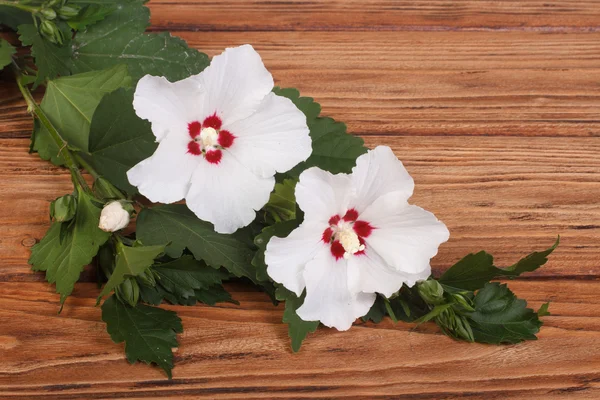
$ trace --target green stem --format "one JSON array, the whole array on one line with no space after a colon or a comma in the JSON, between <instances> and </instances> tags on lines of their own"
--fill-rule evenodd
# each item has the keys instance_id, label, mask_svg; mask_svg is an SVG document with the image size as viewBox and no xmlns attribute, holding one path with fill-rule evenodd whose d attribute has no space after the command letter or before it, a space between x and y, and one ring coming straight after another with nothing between
<instances>
[{"instance_id":1,"label":"green stem","mask_svg":"<svg viewBox=\"0 0 600 400\"><path fill-rule=\"evenodd\" d=\"M73 156L75 160L79 165L93 176L94 180L99 179L100 175L85 159L78 154L73 152Z\"/></svg>"},{"instance_id":2,"label":"green stem","mask_svg":"<svg viewBox=\"0 0 600 400\"><path fill-rule=\"evenodd\" d=\"M29 6L21 4L16 2L10 1L0 0L0 5L8 6L11 7L19 9L27 12L34 13L39 11L39 8Z\"/></svg>"},{"instance_id":3,"label":"green stem","mask_svg":"<svg viewBox=\"0 0 600 400\"><path fill-rule=\"evenodd\" d=\"M90 189L82 175L79 169L79 165L75 160L72 153L67 147L68 143L63 139L44 112L35 101L30 91L22 82L22 76L17 67L14 67L17 84L26 102L29 112L34 115L47 130L55 143L60 148L59 152L62 156L66 166L70 171L74 182L88 193L92 193Z\"/></svg>"}]
</instances>

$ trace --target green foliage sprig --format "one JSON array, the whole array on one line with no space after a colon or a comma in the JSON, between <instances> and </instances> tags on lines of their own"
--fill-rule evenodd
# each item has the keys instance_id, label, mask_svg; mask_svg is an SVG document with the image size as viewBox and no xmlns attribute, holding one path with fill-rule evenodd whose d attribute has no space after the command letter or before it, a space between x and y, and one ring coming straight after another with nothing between
<instances>
[{"instance_id":1,"label":"green foliage sprig","mask_svg":"<svg viewBox=\"0 0 600 400\"><path fill-rule=\"evenodd\" d=\"M244 279L269 294L275 303L286 302L282 321L288 324L293 351L298 351L304 338L319 327L318 321L302 321L295 312L304 300L269 279L263 254L271 237L284 237L300 225L304 217L293 195L299 174L313 165L333 173L350 172L359 156L367 151L361 138L347 134L345 124L320 115L322 107L311 98L300 96L298 90L275 88L274 93L289 98L306 116L314 151L309 159L284 174L279 174L271 198L251 225L229 235L215 233L211 224L200 220L182 204L147 206L136 197L136 190L128 181L125 172L155 151L156 143L148 122L138 118L132 106L133 87L144 74L164 76L173 81L201 72L210 63L207 56L167 33L145 33L149 23L149 11L141 0L0 0L0 23L16 31L21 45L0 38L0 69L11 70L35 122L30 149L44 159L69 170L75 190L50 203L51 226L42 240L33 247L29 262L35 271L44 271L49 283L54 283L62 306L86 265L93 263L103 285L97 301L114 293L102 303L102 318L112 339L117 343L125 342L126 358L132 363L139 361L159 365L170 378L173 365L172 348L178 346L176 334L184 329L176 313L155 307L165 301L180 305L237 303L222 285L230 279ZM444 334L460 340L485 343L513 343L534 339L542 324L540 316L549 315L547 303L536 312L501 283L491 281L512 279L541 267L558 244L558 239L552 248L532 254L507 269L494 266L492 255L482 252L466 256L440 276L400 290L388 298L380 295L363 320L378 323L388 316L393 322L435 322ZM130 211L137 214L137 231L108 233L98 229L101 207L110 199L136 205ZM31 92L41 85L46 89L42 102L38 105ZM82 174L83 169L93 176L91 188Z\"/></svg>"}]
</instances>

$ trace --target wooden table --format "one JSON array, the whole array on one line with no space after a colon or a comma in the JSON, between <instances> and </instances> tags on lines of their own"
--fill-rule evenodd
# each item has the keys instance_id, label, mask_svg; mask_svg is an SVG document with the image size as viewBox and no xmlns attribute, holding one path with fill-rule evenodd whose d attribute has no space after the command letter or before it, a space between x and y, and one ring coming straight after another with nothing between
<instances>
[{"instance_id":1,"label":"wooden table","mask_svg":"<svg viewBox=\"0 0 600 400\"><path fill-rule=\"evenodd\" d=\"M131 366L125 361L122 345L113 345L100 318L100 309L94 306L98 288L85 273L61 314L57 316L59 298L41 275L31 272L27 264L30 248L48 229L48 201L71 190L69 174L27 153L31 122L15 87L5 79L0 90L0 397L13 399L181 398L299 398L310 397L399 398L600 398L600 72L600 2L596 0L447 1L435 0L202 1L196 0L152 0L152 30L169 30L212 56L229 46L252 43L281 86L299 88L304 95L315 97L323 105L323 113L347 123L350 132L364 137L369 146L390 145L417 181L414 202L434 212L448 225L452 237L432 263L437 274L469 252L485 249L495 255L499 265L508 265L532 250L547 248L560 233L563 242L546 267L509 285L534 308L549 300L552 316L546 317L538 341L502 347L459 343L441 335L434 325L417 328L403 323L359 324L347 333L322 328L307 339L299 355L291 353L281 307L274 307L265 296L244 286L229 287L241 306L174 307L185 323L172 382L157 369L141 364Z\"/></svg>"}]
</instances>

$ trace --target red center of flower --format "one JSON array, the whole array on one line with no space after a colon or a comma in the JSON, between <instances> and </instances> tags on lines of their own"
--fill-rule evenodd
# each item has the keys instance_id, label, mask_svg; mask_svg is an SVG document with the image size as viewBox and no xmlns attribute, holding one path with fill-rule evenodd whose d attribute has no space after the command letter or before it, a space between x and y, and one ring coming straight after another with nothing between
<instances>
[{"instance_id":1,"label":"red center of flower","mask_svg":"<svg viewBox=\"0 0 600 400\"><path fill-rule=\"evenodd\" d=\"M215 164L219 164L222 158L222 150L232 146L236 137L229 131L221 129L223 123L216 113L204 119L202 123L195 121L188 123L188 130L189 134L192 139L188 144L188 153L198 156L202 155L209 163Z\"/></svg>"},{"instance_id":2,"label":"red center of flower","mask_svg":"<svg viewBox=\"0 0 600 400\"><path fill-rule=\"evenodd\" d=\"M352 208L348 210L344 216L336 215L332 216L329 220L329 227L323 232L322 239L324 242L330 245L332 255L338 260L341 258L348 258L353 255L363 255L367 244L364 239L370 235L375 228L365 221L358 220L359 216L358 211Z\"/></svg>"}]
</instances>

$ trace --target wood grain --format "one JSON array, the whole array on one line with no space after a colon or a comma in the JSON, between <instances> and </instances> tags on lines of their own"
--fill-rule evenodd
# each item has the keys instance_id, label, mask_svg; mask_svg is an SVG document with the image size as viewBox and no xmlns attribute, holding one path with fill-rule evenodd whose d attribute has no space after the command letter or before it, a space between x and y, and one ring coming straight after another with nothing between
<instances>
[{"instance_id":1,"label":"wood grain","mask_svg":"<svg viewBox=\"0 0 600 400\"><path fill-rule=\"evenodd\" d=\"M31 247L48 229L48 202L72 189L68 173L27 153L31 121L10 76L0 74L0 399L213 398L363 398L600 399L600 187L600 3L594 0L523 0L517 1L459 0L292 0L270 1L248 0L151 0L153 31L168 29L212 56L231 46L252 42L280 86L296 87L322 104L323 113L347 123L350 132L364 137L368 146L390 145L417 182L412 202L432 211L449 226L452 237L432 263L438 274L467 253L484 249L494 254L499 265L509 265L532 250L547 248L559 233L563 241L545 268L509 284L534 307L551 300L550 311L537 341L511 346L472 345L449 340L432 325L360 324L347 333L324 329L309 337L299 354L291 354L281 307L274 307L265 295L239 284L228 286L241 306L168 307L178 312L184 323L172 382L156 369L125 362L122 346L111 343L95 303L98 291L89 268L58 316L58 297L40 274L30 272L27 262Z\"/></svg>"}]
</instances>

